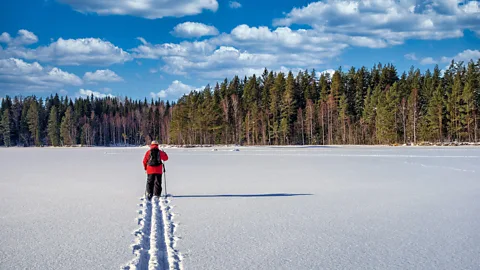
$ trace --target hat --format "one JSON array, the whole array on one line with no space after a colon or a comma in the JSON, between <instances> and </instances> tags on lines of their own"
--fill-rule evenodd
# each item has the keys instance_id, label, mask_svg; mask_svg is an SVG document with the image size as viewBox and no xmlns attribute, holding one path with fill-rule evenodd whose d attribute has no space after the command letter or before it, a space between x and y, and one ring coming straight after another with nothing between
<instances>
[{"instance_id":1,"label":"hat","mask_svg":"<svg viewBox=\"0 0 480 270\"><path fill-rule=\"evenodd\" d=\"M158 141L154 140L151 142L151 145L158 145L159 144Z\"/></svg>"}]
</instances>

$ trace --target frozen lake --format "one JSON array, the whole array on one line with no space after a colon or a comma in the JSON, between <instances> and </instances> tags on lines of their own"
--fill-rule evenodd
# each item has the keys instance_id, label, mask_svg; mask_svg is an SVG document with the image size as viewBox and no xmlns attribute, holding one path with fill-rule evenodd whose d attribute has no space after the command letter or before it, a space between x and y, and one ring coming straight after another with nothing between
<instances>
[{"instance_id":1,"label":"frozen lake","mask_svg":"<svg viewBox=\"0 0 480 270\"><path fill-rule=\"evenodd\" d=\"M310 147L250 147L231 152L229 148L165 149L170 157L167 166L168 192L173 195L168 202L149 210L161 218L166 206L176 228L169 242L178 253L176 265L187 269L480 269L480 148L468 148ZM0 269L120 269L133 259L132 247L135 237L132 233L139 228L138 221L141 200L145 186L145 176L141 162L147 148L17 149L0 148ZM169 224L164 215L162 221L165 226Z\"/></svg>"}]
</instances>

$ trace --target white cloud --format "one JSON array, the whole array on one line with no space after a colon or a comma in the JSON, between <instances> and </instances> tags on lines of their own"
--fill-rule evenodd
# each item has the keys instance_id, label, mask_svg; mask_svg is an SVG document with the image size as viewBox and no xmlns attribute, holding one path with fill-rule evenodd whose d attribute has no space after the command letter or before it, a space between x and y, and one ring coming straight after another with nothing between
<instances>
[{"instance_id":1,"label":"white cloud","mask_svg":"<svg viewBox=\"0 0 480 270\"><path fill-rule=\"evenodd\" d=\"M10 58L8 59L0 59L0 87L7 91L22 92L20 91L51 90L58 89L66 85L81 85L82 81L79 77L55 67L42 67L38 62L28 63L20 59Z\"/></svg>"},{"instance_id":2,"label":"white cloud","mask_svg":"<svg viewBox=\"0 0 480 270\"><path fill-rule=\"evenodd\" d=\"M50 61L65 65L80 65L84 64L101 65L109 65L117 63L122 63L131 60L130 55L122 49L107 41L96 38L70 39L65 40L61 38L47 47L41 47L36 49L36 58L42 61Z\"/></svg>"},{"instance_id":3,"label":"white cloud","mask_svg":"<svg viewBox=\"0 0 480 270\"><path fill-rule=\"evenodd\" d=\"M40 46L34 49L26 48L22 46L14 46L11 44L25 44L28 40L33 41L33 38L25 33L19 41L11 41L8 48L0 51L0 56L4 58L10 57L47 62L52 62L61 65L82 65L84 64L106 66L129 61L133 58L129 53L107 41L96 38L66 39L60 38L47 46ZM2 39L8 39L6 34Z\"/></svg>"},{"instance_id":4,"label":"white cloud","mask_svg":"<svg viewBox=\"0 0 480 270\"><path fill-rule=\"evenodd\" d=\"M5 32L1 34L0 37L0 42L3 43L10 43L12 39L10 35L7 33Z\"/></svg>"},{"instance_id":5,"label":"white cloud","mask_svg":"<svg viewBox=\"0 0 480 270\"><path fill-rule=\"evenodd\" d=\"M149 43L142 37L137 37L136 39L140 41L141 43L145 45Z\"/></svg>"},{"instance_id":6,"label":"white cloud","mask_svg":"<svg viewBox=\"0 0 480 270\"><path fill-rule=\"evenodd\" d=\"M424 58L419 62L423 65L427 65L439 63L449 63L453 60L456 62L468 62L472 59L475 63L479 58L480 60L480 51L478 50L465 50L452 57L443 56L438 59L436 59L429 57Z\"/></svg>"},{"instance_id":7,"label":"white cloud","mask_svg":"<svg viewBox=\"0 0 480 270\"><path fill-rule=\"evenodd\" d=\"M418 59L415 53L411 53L409 54L405 54L404 57L409 60L414 60L414 61L418 60Z\"/></svg>"},{"instance_id":8,"label":"white cloud","mask_svg":"<svg viewBox=\"0 0 480 270\"><path fill-rule=\"evenodd\" d=\"M164 64L162 71L172 74L190 76L200 76L201 78L218 79L235 75L249 75L263 72L264 68L278 70L282 67L289 68L299 67L306 68L315 68L326 61L339 55L348 45L333 34L323 35L318 35L316 30L307 30L303 29L293 30L287 27L281 27L271 31L268 27L250 27L246 25L241 25L233 29L230 34L225 34L202 41L158 44L151 44L141 38L142 45L132 50L134 57L140 58L159 59L163 60Z\"/></svg>"},{"instance_id":9,"label":"white cloud","mask_svg":"<svg viewBox=\"0 0 480 270\"><path fill-rule=\"evenodd\" d=\"M214 41L217 43L230 44L232 45L245 46L249 48L266 51L273 52L287 49L293 52L305 51L316 52L331 52L340 50L348 46L341 37L330 34L325 34L321 35L315 30L307 30L305 29L293 30L288 27L279 27L274 30L270 30L269 28L264 26L258 27L250 27L244 24L234 28L229 35L222 35Z\"/></svg>"},{"instance_id":10,"label":"white cloud","mask_svg":"<svg viewBox=\"0 0 480 270\"><path fill-rule=\"evenodd\" d=\"M226 46L222 46L210 54L205 56L189 57L177 56L163 57L165 64L163 71L173 74L180 75L185 75L190 74L195 75L199 75L204 78L219 78L232 75L239 70L258 69L262 69L265 67L271 67L278 62L278 57L271 54L252 54L245 51L241 51L233 47ZM237 73L242 76L246 73Z\"/></svg>"},{"instance_id":11,"label":"white cloud","mask_svg":"<svg viewBox=\"0 0 480 270\"><path fill-rule=\"evenodd\" d=\"M23 29L18 31L18 36L14 39L14 43L16 42L17 45L28 45L33 44L38 42L38 37L33 33L29 31Z\"/></svg>"},{"instance_id":12,"label":"white cloud","mask_svg":"<svg viewBox=\"0 0 480 270\"><path fill-rule=\"evenodd\" d=\"M68 93L68 91L64 89L62 89L58 92L62 95L67 95Z\"/></svg>"},{"instance_id":13,"label":"white cloud","mask_svg":"<svg viewBox=\"0 0 480 270\"><path fill-rule=\"evenodd\" d=\"M304 7L292 9L284 18L274 20L274 26L289 26L293 24L306 24L323 33L330 33L355 37L369 38L376 42L390 46L401 44L408 39L432 39L436 40L463 36L462 30L469 29L476 31L480 30L480 16L479 2L472 1L460 6L458 0L441 0L423 1L407 0L403 1L391 0L376 0L360 1L338 0L326 0L312 3Z\"/></svg>"},{"instance_id":14,"label":"white cloud","mask_svg":"<svg viewBox=\"0 0 480 270\"><path fill-rule=\"evenodd\" d=\"M9 35L11 34L5 32L0 35L0 42L8 44L10 46L15 46L30 45L38 42L38 37L33 33L29 31L22 29L18 31L17 36L18 37L13 38Z\"/></svg>"},{"instance_id":15,"label":"white cloud","mask_svg":"<svg viewBox=\"0 0 480 270\"><path fill-rule=\"evenodd\" d=\"M167 89L159 91L160 92L156 93L151 92L150 94L152 98L171 99L176 99L194 90L199 90L202 88L196 88L192 86L187 85L181 82L182 81L174 80Z\"/></svg>"},{"instance_id":16,"label":"white cloud","mask_svg":"<svg viewBox=\"0 0 480 270\"><path fill-rule=\"evenodd\" d=\"M131 50L136 58L158 59L164 56L184 56L204 54L213 51L216 46L206 41L182 42L178 44L172 43L156 44L154 45L147 42L142 38L143 44Z\"/></svg>"},{"instance_id":17,"label":"white cloud","mask_svg":"<svg viewBox=\"0 0 480 270\"><path fill-rule=\"evenodd\" d=\"M427 58L423 58L420 62L421 65L429 65L437 63L438 62L431 57L425 57Z\"/></svg>"},{"instance_id":18,"label":"white cloud","mask_svg":"<svg viewBox=\"0 0 480 270\"><path fill-rule=\"evenodd\" d=\"M108 69L105 70L98 70L92 73L93 72L86 72L84 76L84 80L88 82L119 82L124 80L114 72Z\"/></svg>"},{"instance_id":19,"label":"white cloud","mask_svg":"<svg viewBox=\"0 0 480 270\"><path fill-rule=\"evenodd\" d=\"M451 60L455 60L457 62L461 61L468 62L471 60L476 61L479 59L480 59L480 50L466 50L462 52L461 52L456 55L452 57L442 57L441 61L447 63L447 62L451 62Z\"/></svg>"},{"instance_id":20,"label":"white cloud","mask_svg":"<svg viewBox=\"0 0 480 270\"><path fill-rule=\"evenodd\" d=\"M218 30L213 26L209 26L202 23L192 22L185 22L175 26L173 32L172 30L172 34L179 37L190 38L195 37L210 36L214 36L219 34Z\"/></svg>"},{"instance_id":21,"label":"white cloud","mask_svg":"<svg viewBox=\"0 0 480 270\"><path fill-rule=\"evenodd\" d=\"M85 13L96 13L102 15L129 15L147 18L150 19L156 19L166 17L179 17L199 14L204 10L210 10L214 12L218 9L218 4L217 0L170 0L154 1L148 0L139 1L123 0L109 1L87 0L77 1L79 0L59 0L59 1L67 4L77 11Z\"/></svg>"},{"instance_id":22,"label":"white cloud","mask_svg":"<svg viewBox=\"0 0 480 270\"><path fill-rule=\"evenodd\" d=\"M109 94L108 95L97 91L94 91L86 89L80 89L78 93L77 91L77 97L81 97L85 98L87 97L91 97L92 95L97 98L104 98L108 96L109 97L114 97L113 95Z\"/></svg>"},{"instance_id":23,"label":"white cloud","mask_svg":"<svg viewBox=\"0 0 480 270\"><path fill-rule=\"evenodd\" d=\"M242 7L241 3L240 3L236 1L230 1L229 3L229 7L233 9L237 9Z\"/></svg>"}]
</instances>

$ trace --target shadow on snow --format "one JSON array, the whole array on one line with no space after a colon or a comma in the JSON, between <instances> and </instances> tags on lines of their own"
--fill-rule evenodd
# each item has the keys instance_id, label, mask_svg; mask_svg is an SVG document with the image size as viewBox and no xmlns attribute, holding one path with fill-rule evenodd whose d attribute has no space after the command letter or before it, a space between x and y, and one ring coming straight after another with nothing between
<instances>
[{"instance_id":1,"label":"shadow on snow","mask_svg":"<svg viewBox=\"0 0 480 270\"><path fill-rule=\"evenodd\" d=\"M303 194L281 193L274 193L272 194L226 194L204 195L174 195L171 197L176 198L228 198L243 198L262 197L283 197L304 196L310 196L314 194Z\"/></svg>"}]
</instances>

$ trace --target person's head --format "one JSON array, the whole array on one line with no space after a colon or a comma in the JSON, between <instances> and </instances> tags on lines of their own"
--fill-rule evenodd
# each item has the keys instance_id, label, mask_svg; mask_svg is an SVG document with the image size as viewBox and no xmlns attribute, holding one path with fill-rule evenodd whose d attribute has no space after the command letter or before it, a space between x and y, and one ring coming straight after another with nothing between
<instances>
[{"instance_id":1,"label":"person's head","mask_svg":"<svg viewBox=\"0 0 480 270\"><path fill-rule=\"evenodd\" d=\"M151 142L151 147L153 147L157 146L158 148L158 143L159 145L158 141L154 140Z\"/></svg>"}]
</instances>

